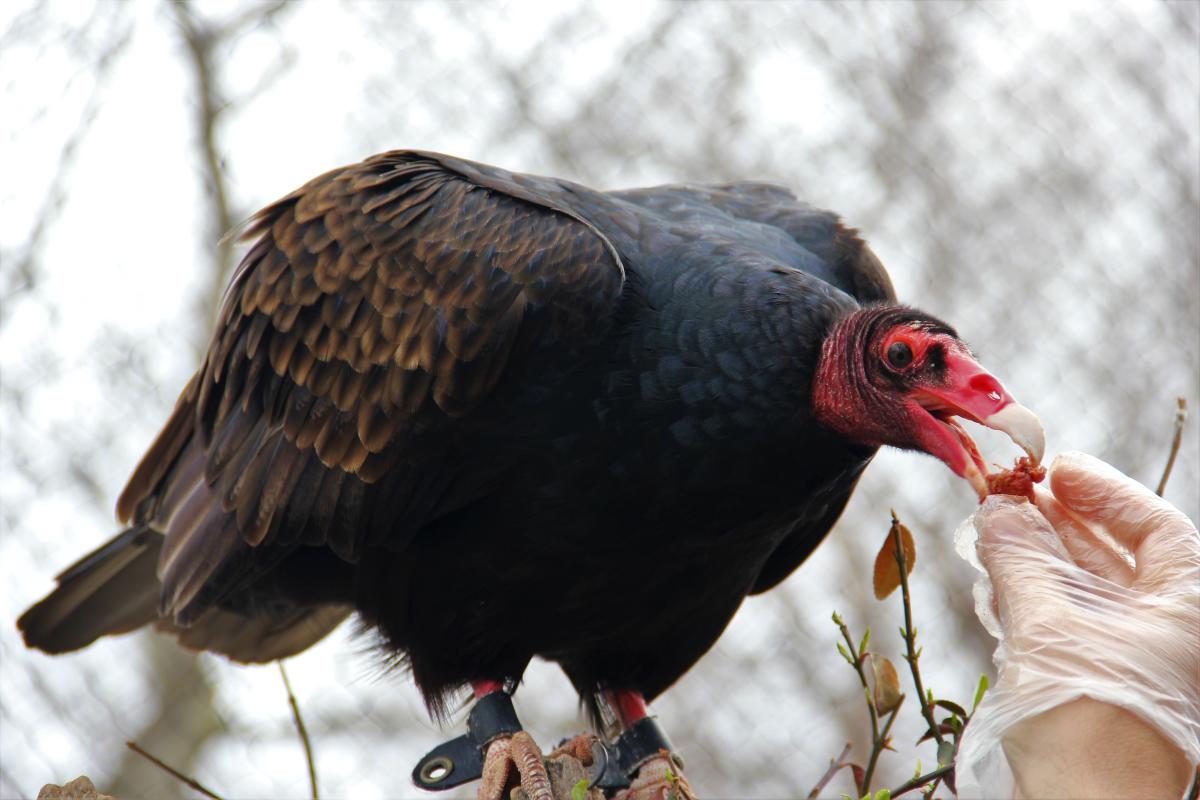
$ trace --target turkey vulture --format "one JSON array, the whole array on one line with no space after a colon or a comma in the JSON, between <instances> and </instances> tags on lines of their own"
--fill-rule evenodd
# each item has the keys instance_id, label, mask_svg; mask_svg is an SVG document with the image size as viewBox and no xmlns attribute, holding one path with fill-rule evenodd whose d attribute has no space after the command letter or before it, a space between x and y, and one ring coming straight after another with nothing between
<instances>
[{"instance_id":1,"label":"turkey vulture","mask_svg":"<svg viewBox=\"0 0 1200 800\"><path fill-rule=\"evenodd\" d=\"M768 590L789 575L828 533L879 445L932 453L984 495L986 466L954 415L1006 432L1038 462L1042 428L974 359L951 326L897 302L887 273L853 228L768 184L682 185L602 193L565 180L524 175L435 153L395 150L325 174L258 213L245 235L254 242L230 282L208 354L118 500L118 517L131 527L57 576L58 587L18 621L28 645L56 654L152 623L186 645L252 663L282 658L310 647L352 613L380 633L388 653L404 663L433 711L469 683L481 697L521 675L534 655L559 663L594 714L611 707L625 727L712 646L746 596Z\"/></svg>"}]
</instances>

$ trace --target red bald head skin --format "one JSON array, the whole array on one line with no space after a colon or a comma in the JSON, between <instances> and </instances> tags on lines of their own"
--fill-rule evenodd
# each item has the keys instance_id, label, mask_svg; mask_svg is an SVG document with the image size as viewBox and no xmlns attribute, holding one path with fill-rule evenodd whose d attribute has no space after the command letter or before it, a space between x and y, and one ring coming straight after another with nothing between
<instances>
[{"instance_id":1,"label":"red bald head skin","mask_svg":"<svg viewBox=\"0 0 1200 800\"><path fill-rule=\"evenodd\" d=\"M998 380L980 366L952 328L934 317L910 308L888 306L863 308L836 324L824 342L813 386L812 405L816 420L856 444L872 446L886 445L925 452L943 461L951 470L971 483L981 499L987 494L986 467L973 441L952 417L959 416L1006 433L1027 452L1035 465L1041 461L1045 439L1036 417L1013 399Z\"/></svg>"}]
</instances>

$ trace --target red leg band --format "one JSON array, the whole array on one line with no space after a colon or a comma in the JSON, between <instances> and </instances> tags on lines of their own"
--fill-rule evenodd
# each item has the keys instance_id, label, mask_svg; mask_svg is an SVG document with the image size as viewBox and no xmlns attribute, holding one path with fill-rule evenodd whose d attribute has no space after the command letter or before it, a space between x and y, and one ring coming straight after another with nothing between
<instances>
[{"instance_id":1,"label":"red leg band","mask_svg":"<svg viewBox=\"0 0 1200 800\"><path fill-rule=\"evenodd\" d=\"M613 707L623 728L629 728L635 723L650 715L644 697L640 692L633 690L609 690L607 693L609 702Z\"/></svg>"},{"instance_id":2,"label":"red leg band","mask_svg":"<svg viewBox=\"0 0 1200 800\"><path fill-rule=\"evenodd\" d=\"M504 687L504 682L487 680L470 682L473 689L475 697L478 699L498 691L503 691Z\"/></svg>"}]
</instances>

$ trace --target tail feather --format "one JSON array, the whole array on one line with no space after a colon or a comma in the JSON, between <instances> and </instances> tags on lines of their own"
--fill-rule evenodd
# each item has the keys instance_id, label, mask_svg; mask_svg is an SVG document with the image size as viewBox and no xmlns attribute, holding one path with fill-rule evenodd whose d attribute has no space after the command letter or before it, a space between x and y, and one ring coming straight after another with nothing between
<instances>
[{"instance_id":1,"label":"tail feather","mask_svg":"<svg viewBox=\"0 0 1200 800\"><path fill-rule=\"evenodd\" d=\"M156 571L164 539L160 533L141 525L124 531L62 572L57 578L58 586L49 595L25 612L16 623L27 645L54 655L81 649L102 636L129 632L152 623L160 630L175 636L187 649L215 651L239 662L259 663L287 657L303 651L332 631L352 612L346 605L282 606L248 615L212 607L200 615L192 625L181 626L159 615L160 582Z\"/></svg>"},{"instance_id":2,"label":"tail feather","mask_svg":"<svg viewBox=\"0 0 1200 800\"><path fill-rule=\"evenodd\" d=\"M342 623L351 612L349 606L319 606L304 608L295 608L277 613L263 613L248 618L234 612L213 608L208 609L190 627L180 627L164 617L155 626L160 630L175 635L180 645L188 649L217 652L239 663L264 663L289 657L305 650L326 636Z\"/></svg>"},{"instance_id":3,"label":"tail feather","mask_svg":"<svg viewBox=\"0 0 1200 800\"><path fill-rule=\"evenodd\" d=\"M62 653L82 648L104 635L130 632L157 619L159 585L156 575L156 566L163 536L144 527L134 527L123 532L64 571L57 578L58 586L52 593L23 614L17 623L27 645L51 653Z\"/></svg>"}]
</instances>

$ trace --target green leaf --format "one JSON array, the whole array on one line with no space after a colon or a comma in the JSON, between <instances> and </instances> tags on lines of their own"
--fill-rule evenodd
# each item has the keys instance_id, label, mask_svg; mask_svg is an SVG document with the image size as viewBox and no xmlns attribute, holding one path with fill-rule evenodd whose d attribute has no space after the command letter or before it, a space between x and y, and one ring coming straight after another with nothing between
<instances>
[{"instance_id":1,"label":"green leaf","mask_svg":"<svg viewBox=\"0 0 1200 800\"><path fill-rule=\"evenodd\" d=\"M876 792L874 796L874 800L891 800L891 795L890 790L886 789L881 789Z\"/></svg>"},{"instance_id":2,"label":"green leaf","mask_svg":"<svg viewBox=\"0 0 1200 800\"><path fill-rule=\"evenodd\" d=\"M586 800L587 794L590 787L590 782L586 778L581 780L572 787L571 794L571 800Z\"/></svg>"},{"instance_id":3,"label":"green leaf","mask_svg":"<svg viewBox=\"0 0 1200 800\"><path fill-rule=\"evenodd\" d=\"M869 643L871 635L871 631L869 627L867 627L859 644L858 650L860 654L865 652Z\"/></svg>"},{"instance_id":4,"label":"green leaf","mask_svg":"<svg viewBox=\"0 0 1200 800\"><path fill-rule=\"evenodd\" d=\"M842 656L850 665L854 666L856 665L855 661L851 657L842 643L838 641L837 646L838 651Z\"/></svg>"},{"instance_id":5,"label":"green leaf","mask_svg":"<svg viewBox=\"0 0 1200 800\"><path fill-rule=\"evenodd\" d=\"M840 627L843 623L843 619L842 619L837 611L832 612L832 620L834 624Z\"/></svg>"},{"instance_id":6,"label":"green leaf","mask_svg":"<svg viewBox=\"0 0 1200 800\"><path fill-rule=\"evenodd\" d=\"M981 674L977 689L975 694L971 712L972 715L978 707L989 687L989 680L987 674Z\"/></svg>"},{"instance_id":7,"label":"green leaf","mask_svg":"<svg viewBox=\"0 0 1200 800\"><path fill-rule=\"evenodd\" d=\"M935 705L944 709L959 717L963 717L964 718L968 716L961 706L949 700L940 699L935 702Z\"/></svg>"},{"instance_id":8,"label":"green leaf","mask_svg":"<svg viewBox=\"0 0 1200 800\"><path fill-rule=\"evenodd\" d=\"M665 767L665 776L667 781L672 784L679 782L679 777L674 773L670 766Z\"/></svg>"}]
</instances>

